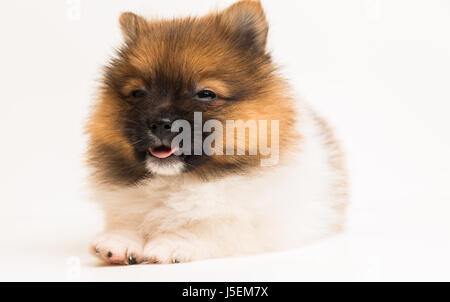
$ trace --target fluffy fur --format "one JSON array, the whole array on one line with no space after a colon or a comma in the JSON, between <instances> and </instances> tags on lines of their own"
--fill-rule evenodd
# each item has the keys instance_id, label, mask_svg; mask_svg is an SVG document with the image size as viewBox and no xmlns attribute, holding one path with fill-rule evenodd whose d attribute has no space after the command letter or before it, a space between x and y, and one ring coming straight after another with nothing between
<instances>
[{"instance_id":1,"label":"fluffy fur","mask_svg":"<svg viewBox=\"0 0 450 302\"><path fill-rule=\"evenodd\" d=\"M188 18L169 20L147 20L131 13L122 14L120 21L125 43L116 56L105 69L99 100L95 105L87 129L89 140L88 162L92 170L93 197L103 208L106 220L105 231L93 241L92 251L108 263L129 264L142 263L175 263L202 259L264 252L293 247L338 231L342 228L346 199L346 177L340 149L329 128L305 103L293 100L289 94L289 87L276 72L276 68L265 48L268 27L261 4L255 1L241 1L221 12L213 13L201 18ZM183 119L193 123L193 112L203 112L203 120L279 120L280 163L271 167L261 167L260 161L265 155L184 155L161 160L150 155L147 151L157 143L150 130L153 120L164 117L172 120ZM198 91L206 88L214 90L218 97L214 102L202 103L193 100ZM248 152L248 141L235 146ZM145 92L144 96L135 97L137 90Z\"/></svg>"}]
</instances>

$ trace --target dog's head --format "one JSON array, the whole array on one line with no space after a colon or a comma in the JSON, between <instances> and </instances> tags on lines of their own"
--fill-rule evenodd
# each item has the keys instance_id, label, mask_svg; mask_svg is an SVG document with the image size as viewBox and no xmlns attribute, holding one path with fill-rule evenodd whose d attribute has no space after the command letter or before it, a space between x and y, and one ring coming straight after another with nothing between
<instances>
[{"instance_id":1,"label":"dog's head","mask_svg":"<svg viewBox=\"0 0 450 302\"><path fill-rule=\"evenodd\" d=\"M257 148L256 153L249 149L254 142L271 144L276 138L281 152L294 136L294 112L283 81L277 76L275 67L266 49L268 26L260 3L253 1L241 1L218 13L213 13L201 18L187 18L151 21L131 13L123 13L119 19L125 42L115 58L106 66L99 98L87 128L90 138L89 161L102 181L119 184L129 184L157 174L168 175L188 173L204 178L245 172L260 165L261 157L268 156ZM226 126L227 120L245 124L245 138L239 137L238 132ZM248 138L252 129L257 132L255 140ZM204 152L207 144L212 148L214 152ZM272 136L275 125L278 137ZM183 139L176 138L183 133ZM210 135L215 131L214 140ZM278 121L276 126L272 121Z\"/></svg>"}]
</instances>

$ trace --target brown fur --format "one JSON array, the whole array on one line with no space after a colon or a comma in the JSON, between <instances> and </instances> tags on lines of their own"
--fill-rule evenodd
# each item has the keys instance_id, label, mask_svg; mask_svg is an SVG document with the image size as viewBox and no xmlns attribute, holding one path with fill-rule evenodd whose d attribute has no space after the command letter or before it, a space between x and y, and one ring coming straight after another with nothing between
<instances>
[{"instance_id":1,"label":"brown fur","mask_svg":"<svg viewBox=\"0 0 450 302\"><path fill-rule=\"evenodd\" d=\"M210 14L202 18L188 18L149 21L131 13L121 14L120 23L126 41L116 56L105 69L98 102L94 106L87 130L90 138L88 155L89 163L94 169L94 177L97 182L126 185L133 184L150 176L135 152L139 134L129 129L130 112L149 110L169 110L175 106L184 115L179 117L189 120L193 111L203 112L203 120L214 119L221 120L269 120L280 120L280 157L298 137L294 130L295 112L283 81L276 73L276 68L265 48L268 26L260 3L253 1L240 1L223 12ZM244 173L259 165L260 155L255 156L212 156L203 161L188 172L195 176L206 178L234 173ZM218 94L218 100L207 104L198 104L192 101L191 95L199 87L210 87ZM129 99L130 91L144 87L150 91L152 100L144 104L133 104Z\"/></svg>"},{"instance_id":2,"label":"brown fur","mask_svg":"<svg viewBox=\"0 0 450 302\"><path fill-rule=\"evenodd\" d=\"M336 189L335 188L336 199L340 201L337 205L336 209L341 213L341 220L336 226L336 231L342 231L344 228L345 217L348 204L349 193L348 190L348 176L346 167L344 159L344 154L342 150L341 146L338 141L335 137L332 130L327 122L322 118L316 114L314 114L313 117L320 127L323 135L325 146L329 151L330 155L329 159L329 163L332 168L337 171L337 173L340 177L336 181L334 185Z\"/></svg>"}]
</instances>

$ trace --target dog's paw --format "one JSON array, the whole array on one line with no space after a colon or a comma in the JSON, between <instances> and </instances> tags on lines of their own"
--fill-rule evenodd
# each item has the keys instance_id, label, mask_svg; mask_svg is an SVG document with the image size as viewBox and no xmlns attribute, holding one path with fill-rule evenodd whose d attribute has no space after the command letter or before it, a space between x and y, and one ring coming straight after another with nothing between
<instances>
[{"instance_id":1,"label":"dog's paw","mask_svg":"<svg viewBox=\"0 0 450 302\"><path fill-rule=\"evenodd\" d=\"M168 235L168 236L159 237L151 240L146 243L144 247L143 254L143 262L151 264L159 264L182 263L197 260L198 256L198 252L193 244L182 238L176 236L172 236Z\"/></svg>"},{"instance_id":2,"label":"dog's paw","mask_svg":"<svg viewBox=\"0 0 450 302\"><path fill-rule=\"evenodd\" d=\"M106 232L96 237L91 245L91 252L101 259L110 264L137 264L142 262L142 252L143 240L136 235L128 232Z\"/></svg>"}]
</instances>

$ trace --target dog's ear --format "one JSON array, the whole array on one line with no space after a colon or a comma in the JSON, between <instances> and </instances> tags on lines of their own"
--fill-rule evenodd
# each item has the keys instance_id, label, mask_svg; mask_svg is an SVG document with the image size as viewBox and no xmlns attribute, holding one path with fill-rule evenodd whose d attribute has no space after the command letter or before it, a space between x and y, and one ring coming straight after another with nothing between
<instances>
[{"instance_id":1,"label":"dog's ear","mask_svg":"<svg viewBox=\"0 0 450 302\"><path fill-rule=\"evenodd\" d=\"M268 23L265 16L263 8L260 1L256 1L244 0L245 1L240 1L230 6L221 13L221 18L224 25L234 31L239 41L249 45L249 43L253 43L253 45L261 49L265 49L268 31Z\"/></svg>"},{"instance_id":2,"label":"dog's ear","mask_svg":"<svg viewBox=\"0 0 450 302\"><path fill-rule=\"evenodd\" d=\"M142 17L130 12L125 12L120 15L119 20L121 30L126 41L131 42L137 39L141 33L145 31L148 27L147 21Z\"/></svg>"}]
</instances>

